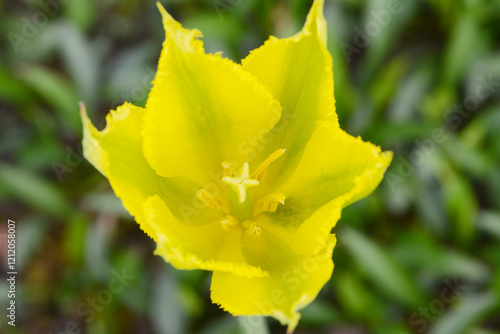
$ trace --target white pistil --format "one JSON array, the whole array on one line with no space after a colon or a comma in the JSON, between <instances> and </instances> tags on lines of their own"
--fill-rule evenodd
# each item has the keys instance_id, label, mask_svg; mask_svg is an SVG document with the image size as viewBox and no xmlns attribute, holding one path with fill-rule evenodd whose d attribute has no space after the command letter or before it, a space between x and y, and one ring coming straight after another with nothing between
<instances>
[{"instance_id":1,"label":"white pistil","mask_svg":"<svg viewBox=\"0 0 500 334\"><path fill-rule=\"evenodd\" d=\"M254 179L250 178L249 173L249 166L247 162L245 162L242 167L239 174L233 177L226 176L222 178L222 181L232 187L238 196L239 202L241 203L245 202L247 189L258 186L260 182Z\"/></svg>"}]
</instances>

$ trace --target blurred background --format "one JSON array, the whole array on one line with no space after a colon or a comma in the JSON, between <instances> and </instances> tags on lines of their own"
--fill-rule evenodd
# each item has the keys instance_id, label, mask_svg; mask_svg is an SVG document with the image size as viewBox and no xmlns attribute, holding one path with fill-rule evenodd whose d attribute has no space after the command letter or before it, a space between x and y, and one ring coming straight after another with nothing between
<instances>
[{"instance_id":1,"label":"blurred background","mask_svg":"<svg viewBox=\"0 0 500 334\"><path fill-rule=\"evenodd\" d=\"M333 255L336 267L332 277L312 304L306 308L296 333L362 334L366 333L395 334L423 333L442 334L500 334L500 0L326 0L325 13L328 23L328 47L333 56L337 112L343 129L394 152L394 160L379 188L368 197L346 208L335 230L339 240ZM218 309L209 299L210 274L202 271L177 271L153 253L155 246L121 206L104 177L82 158L78 101L84 101L94 122L103 128L106 113L125 101L144 106L164 38L161 20L154 1L124 0L0 0L0 189L2 278L0 282L0 333L173 333L252 333L251 326ZM272 35L287 37L300 30L312 1L216 0L162 1L170 13L187 27L203 30L207 52L223 51L225 56L238 61ZM17 244L16 327L6 325L5 310L8 290L6 258L7 218L16 221ZM272 333L284 333L285 329L272 319L265 319Z\"/></svg>"}]
</instances>

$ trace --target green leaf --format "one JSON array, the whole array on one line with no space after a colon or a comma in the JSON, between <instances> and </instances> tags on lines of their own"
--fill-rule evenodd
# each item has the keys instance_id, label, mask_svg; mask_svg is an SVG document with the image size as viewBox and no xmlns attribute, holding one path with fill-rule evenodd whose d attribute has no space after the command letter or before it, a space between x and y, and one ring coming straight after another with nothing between
<instances>
[{"instance_id":1,"label":"green leaf","mask_svg":"<svg viewBox=\"0 0 500 334\"><path fill-rule=\"evenodd\" d=\"M106 82L105 92L106 98L112 102L107 109L114 109L126 101L138 106L144 106L154 78L156 73L156 65L153 65L156 60L158 50L154 43L146 42L129 49L122 51L120 57L113 59L109 65L109 74L105 77L110 77Z\"/></svg>"},{"instance_id":2,"label":"green leaf","mask_svg":"<svg viewBox=\"0 0 500 334\"><path fill-rule=\"evenodd\" d=\"M269 334L269 332L265 318L260 316L241 316L237 318L240 325L242 331L247 334Z\"/></svg>"},{"instance_id":3,"label":"green leaf","mask_svg":"<svg viewBox=\"0 0 500 334\"><path fill-rule=\"evenodd\" d=\"M465 171L476 177L485 177L494 166L492 166L486 151L482 150L478 147L470 147L465 145L461 140L452 138L456 140L449 140L442 145L443 148L450 160L460 167L460 169Z\"/></svg>"},{"instance_id":4,"label":"green leaf","mask_svg":"<svg viewBox=\"0 0 500 334\"><path fill-rule=\"evenodd\" d=\"M87 229L89 225L85 219L79 215L75 215L68 220L64 233L63 242L64 254L70 262L74 265L79 265L83 262L84 258L85 244L85 240Z\"/></svg>"},{"instance_id":5,"label":"green leaf","mask_svg":"<svg viewBox=\"0 0 500 334\"><path fill-rule=\"evenodd\" d=\"M29 89L24 85L14 78L8 69L0 65L0 97L3 101L8 102L19 104L30 100L31 96Z\"/></svg>"},{"instance_id":6,"label":"green leaf","mask_svg":"<svg viewBox=\"0 0 500 334\"><path fill-rule=\"evenodd\" d=\"M17 255L16 262L18 270L22 270L26 265L37 250L47 229L48 225L45 217L27 217L19 221L16 221L17 237L16 245L17 249Z\"/></svg>"},{"instance_id":7,"label":"green leaf","mask_svg":"<svg viewBox=\"0 0 500 334\"><path fill-rule=\"evenodd\" d=\"M479 328L473 328L467 333L470 334L498 334L498 331L495 330L491 330Z\"/></svg>"},{"instance_id":8,"label":"green leaf","mask_svg":"<svg viewBox=\"0 0 500 334\"><path fill-rule=\"evenodd\" d=\"M382 312L380 305L374 297L373 293L369 291L368 287L355 275L349 272L340 272L336 270L333 279L333 287L338 297L339 302L344 310L345 314L347 314L361 320L373 320L379 318Z\"/></svg>"},{"instance_id":9,"label":"green leaf","mask_svg":"<svg viewBox=\"0 0 500 334\"><path fill-rule=\"evenodd\" d=\"M0 164L0 187L4 189L8 194L29 205L59 217L63 217L69 213L71 209L60 189L50 182L20 167L16 167L5 164Z\"/></svg>"},{"instance_id":10,"label":"green leaf","mask_svg":"<svg viewBox=\"0 0 500 334\"><path fill-rule=\"evenodd\" d=\"M158 333L171 334L186 333L186 314L180 304L178 295L179 291L178 287L179 283L174 268L168 265L167 270L162 270L153 283L153 292L151 302L151 319L154 327Z\"/></svg>"},{"instance_id":11,"label":"green leaf","mask_svg":"<svg viewBox=\"0 0 500 334\"><path fill-rule=\"evenodd\" d=\"M370 94L373 99L375 109L380 110L386 107L389 102L392 102L393 98L401 84L402 77L406 72L410 64L409 58L408 60L406 56L399 56L399 57L391 59L391 61L382 69L374 82L370 85ZM413 75L412 78L418 78L419 81L413 83L418 85L422 79ZM419 92L418 87L412 87L412 92ZM415 104L406 104L407 107ZM400 111L396 108L392 109L396 111ZM380 84L381 81L385 84Z\"/></svg>"},{"instance_id":12,"label":"green leaf","mask_svg":"<svg viewBox=\"0 0 500 334\"><path fill-rule=\"evenodd\" d=\"M91 27L95 20L97 11L96 8L96 4L94 1L82 0L72 0L64 3L63 9L66 16L75 23L78 28L83 31L87 31Z\"/></svg>"},{"instance_id":13,"label":"green leaf","mask_svg":"<svg viewBox=\"0 0 500 334\"><path fill-rule=\"evenodd\" d=\"M85 211L90 211L95 213L111 215L117 217L130 219L130 215L125 209L122 204L121 200L112 193L91 193L82 197L81 206Z\"/></svg>"},{"instance_id":14,"label":"green leaf","mask_svg":"<svg viewBox=\"0 0 500 334\"><path fill-rule=\"evenodd\" d=\"M331 302L327 300L316 299L316 300L306 307L301 310L301 315L300 324L308 327L308 325L317 327L320 326L329 326L333 324L342 322L343 317L341 315Z\"/></svg>"},{"instance_id":15,"label":"green leaf","mask_svg":"<svg viewBox=\"0 0 500 334\"><path fill-rule=\"evenodd\" d=\"M495 237L500 240L500 214L496 212L483 210L478 213L478 219L477 217L478 224L478 228L482 230L487 234Z\"/></svg>"},{"instance_id":16,"label":"green leaf","mask_svg":"<svg viewBox=\"0 0 500 334\"><path fill-rule=\"evenodd\" d=\"M77 86L80 99L84 101L89 109L93 109L95 103L97 99L98 85L98 77L100 55L94 50L94 46L89 43L75 26L66 22L62 22L54 26L54 35L57 39L58 43L58 47L61 53L64 62L73 81Z\"/></svg>"},{"instance_id":17,"label":"green leaf","mask_svg":"<svg viewBox=\"0 0 500 334\"><path fill-rule=\"evenodd\" d=\"M445 84L454 86L465 72L470 62L476 58L487 49L487 40L481 30L480 22L472 15L471 11L463 11L456 24L453 31L446 50L442 77Z\"/></svg>"},{"instance_id":18,"label":"green leaf","mask_svg":"<svg viewBox=\"0 0 500 334\"><path fill-rule=\"evenodd\" d=\"M107 274L111 271L108 259L109 249L109 237L108 226L114 224L114 218L110 216L102 215L101 214L95 222L88 227L85 239L85 262L86 268L91 275L97 279L104 280L107 278Z\"/></svg>"},{"instance_id":19,"label":"green leaf","mask_svg":"<svg viewBox=\"0 0 500 334\"><path fill-rule=\"evenodd\" d=\"M23 67L19 74L21 80L25 83L47 103L51 106L64 127L72 133L81 133L81 123L78 111L78 106L79 98L72 84L54 72L45 68L32 65Z\"/></svg>"},{"instance_id":20,"label":"green leaf","mask_svg":"<svg viewBox=\"0 0 500 334\"><path fill-rule=\"evenodd\" d=\"M416 13L417 3L412 1L401 2L397 2L399 5L396 10L389 11L389 7L390 1L382 0L370 0L365 7L364 20L357 29L360 29L367 39L367 53L362 68L361 87L367 87L374 78L375 73L379 68L387 54L391 51L394 46L394 41L398 41L410 20Z\"/></svg>"},{"instance_id":21,"label":"green leaf","mask_svg":"<svg viewBox=\"0 0 500 334\"><path fill-rule=\"evenodd\" d=\"M476 218L478 207L477 200L471 185L467 180L450 169L442 176L445 182L442 183L444 197L449 219L452 225L452 232L458 242L466 244L474 240L476 233Z\"/></svg>"},{"instance_id":22,"label":"green leaf","mask_svg":"<svg viewBox=\"0 0 500 334\"><path fill-rule=\"evenodd\" d=\"M499 296L491 292L485 292L485 293L466 296L461 299L454 310L449 311L439 318L429 331L429 334L459 334L464 333L483 318L489 314L494 308L499 306Z\"/></svg>"},{"instance_id":23,"label":"green leaf","mask_svg":"<svg viewBox=\"0 0 500 334\"><path fill-rule=\"evenodd\" d=\"M438 257L440 264L438 265L439 271L444 277L461 277L470 281L482 282L486 281L491 274L491 272L488 267L477 258L472 257L472 256L455 251L450 250L448 251L443 251Z\"/></svg>"},{"instance_id":24,"label":"green leaf","mask_svg":"<svg viewBox=\"0 0 500 334\"><path fill-rule=\"evenodd\" d=\"M412 309L423 304L422 294L419 288L400 265L395 261L389 253L367 238L355 230L350 228L344 227L338 233L338 237L355 261L365 274L367 278L371 280L384 292Z\"/></svg>"}]
</instances>

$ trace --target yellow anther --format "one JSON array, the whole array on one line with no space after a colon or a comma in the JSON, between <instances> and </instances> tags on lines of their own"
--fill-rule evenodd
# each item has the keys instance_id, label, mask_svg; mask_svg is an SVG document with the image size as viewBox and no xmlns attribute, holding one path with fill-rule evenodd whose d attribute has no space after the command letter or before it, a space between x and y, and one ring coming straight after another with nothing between
<instances>
[{"instance_id":1,"label":"yellow anther","mask_svg":"<svg viewBox=\"0 0 500 334\"><path fill-rule=\"evenodd\" d=\"M234 176L234 171L233 167L231 163L227 161L223 161L221 164L221 165L223 168L223 176L225 177L230 176L228 177Z\"/></svg>"},{"instance_id":2,"label":"yellow anther","mask_svg":"<svg viewBox=\"0 0 500 334\"><path fill-rule=\"evenodd\" d=\"M220 221L220 224L223 230L228 231L229 231L235 226L239 224L239 223L238 219L233 216L228 215Z\"/></svg>"},{"instance_id":3,"label":"yellow anther","mask_svg":"<svg viewBox=\"0 0 500 334\"><path fill-rule=\"evenodd\" d=\"M266 175L268 167L271 163L280 157L284 154L286 150L284 149L279 149L271 154L264 162L262 162L252 175L252 178L257 180L259 181L263 179Z\"/></svg>"},{"instance_id":4,"label":"yellow anther","mask_svg":"<svg viewBox=\"0 0 500 334\"><path fill-rule=\"evenodd\" d=\"M226 213L229 213L230 209L229 209L228 205L220 201L216 198L209 192L204 189L200 189L196 194L197 198L209 207L215 208L222 211Z\"/></svg>"},{"instance_id":5,"label":"yellow anther","mask_svg":"<svg viewBox=\"0 0 500 334\"><path fill-rule=\"evenodd\" d=\"M277 210L278 204L280 204L284 205L285 201L286 198L284 194L280 193L275 193L277 194L272 194L267 196L262 199L259 203L261 206L263 211L270 212L274 212Z\"/></svg>"},{"instance_id":6,"label":"yellow anther","mask_svg":"<svg viewBox=\"0 0 500 334\"><path fill-rule=\"evenodd\" d=\"M222 181L230 186L234 189L238 196L240 203L245 202L246 198L246 193L248 188L254 187L259 185L259 181L249 177L249 166L247 162L245 162L242 167L239 174L233 177L226 176L222 178Z\"/></svg>"},{"instance_id":7,"label":"yellow anther","mask_svg":"<svg viewBox=\"0 0 500 334\"><path fill-rule=\"evenodd\" d=\"M250 222L248 221L243 223L244 227L246 227L246 233L251 236L256 238L260 236L261 234L261 228L256 225L255 222Z\"/></svg>"},{"instance_id":8,"label":"yellow anther","mask_svg":"<svg viewBox=\"0 0 500 334\"><path fill-rule=\"evenodd\" d=\"M254 206L252 214L253 218L264 211L267 212L274 212L277 210L278 204L280 204L284 205L286 197L284 194L280 193L276 193L264 197L257 201Z\"/></svg>"}]
</instances>

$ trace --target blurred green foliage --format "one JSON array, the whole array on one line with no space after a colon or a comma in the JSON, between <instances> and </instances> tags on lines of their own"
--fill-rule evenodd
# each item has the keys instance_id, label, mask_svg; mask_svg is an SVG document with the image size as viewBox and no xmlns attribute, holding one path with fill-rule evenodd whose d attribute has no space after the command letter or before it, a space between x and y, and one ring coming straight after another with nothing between
<instances>
[{"instance_id":1,"label":"blurred green foliage","mask_svg":"<svg viewBox=\"0 0 500 334\"><path fill-rule=\"evenodd\" d=\"M373 194L345 209L336 230L339 241L333 256L336 266L332 279L303 314L297 333L381 333L483 334L500 333L500 28L500 0L326 0L325 14L329 25L328 45L333 56L337 110L343 129L394 151L394 161L380 187ZM103 177L82 158L78 101L83 100L102 129L106 112L125 101L144 106L164 38L160 17L153 1L118 0L0 0L1 47L0 52L0 195L2 218L1 232L5 234L7 218L18 222L18 315L15 329L0 320L1 333L251 333L250 319L235 319L209 303L210 274L199 271L176 271L153 254L154 244L129 217ZM300 29L311 1L220 0L198 1L166 1L166 8L187 27L201 29L208 52L224 51L224 55L237 61L264 42L269 35L288 36ZM4 278L0 283L0 301L3 309L7 302L7 284ZM272 333L284 331L274 320L267 320ZM109 286L120 276L118 287Z\"/></svg>"}]
</instances>

